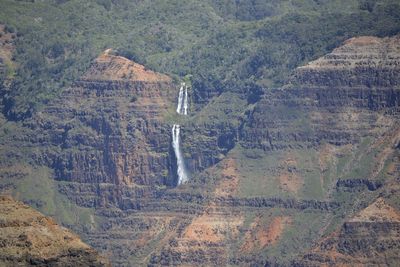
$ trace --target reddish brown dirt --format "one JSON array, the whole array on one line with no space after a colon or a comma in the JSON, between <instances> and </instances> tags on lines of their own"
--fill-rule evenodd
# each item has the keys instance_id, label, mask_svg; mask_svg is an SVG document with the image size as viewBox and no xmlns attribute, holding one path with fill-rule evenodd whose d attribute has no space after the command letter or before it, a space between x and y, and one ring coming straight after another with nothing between
<instances>
[{"instance_id":1,"label":"reddish brown dirt","mask_svg":"<svg viewBox=\"0 0 400 267\"><path fill-rule=\"evenodd\" d=\"M110 55L111 49L107 49L96 59L93 65L83 77L83 79L92 80L121 80L134 81L157 82L168 82L172 80L168 76L158 73L152 71L147 69L143 66L128 59L120 56Z\"/></svg>"},{"instance_id":2,"label":"reddish brown dirt","mask_svg":"<svg viewBox=\"0 0 400 267\"><path fill-rule=\"evenodd\" d=\"M229 233L230 236L236 236L238 233L238 229L243 223L243 217L239 215L235 215L219 213L215 211L213 207L209 207L204 214L200 216L195 218L192 222L186 229L184 234L184 238L186 239L204 242L205 241L214 243L224 241Z\"/></svg>"},{"instance_id":3,"label":"reddish brown dirt","mask_svg":"<svg viewBox=\"0 0 400 267\"><path fill-rule=\"evenodd\" d=\"M0 249L0 265L3 266L1 260L9 258L19 258L23 261L25 256L29 255L36 258L47 259L55 259L69 255L69 251L76 250L82 250L89 254L97 255L97 253L87 245L81 241L79 237L58 224L52 219L43 215L37 211L20 202L14 201L11 197L5 196L0 196L0 238L7 241Z\"/></svg>"},{"instance_id":4,"label":"reddish brown dirt","mask_svg":"<svg viewBox=\"0 0 400 267\"><path fill-rule=\"evenodd\" d=\"M224 159L222 165L221 180L215 190L215 195L217 196L221 196L225 197L228 196L232 196L236 194L238 189L239 179L240 179L237 166L236 160L232 158L227 158L229 159Z\"/></svg>"},{"instance_id":5,"label":"reddish brown dirt","mask_svg":"<svg viewBox=\"0 0 400 267\"><path fill-rule=\"evenodd\" d=\"M15 47L13 42L13 38L15 38L15 33L11 33L5 32L5 26L0 24L0 35L1 33L0 40L0 58L6 61L11 61L11 57L14 49Z\"/></svg>"},{"instance_id":6,"label":"reddish brown dirt","mask_svg":"<svg viewBox=\"0 0 400 267\"><path fill-rule=\"evenodd\" d=\"M286 225L290 223L291 220L290 217L284 217L278 216L273 218L269 224L263 222L263 218L258 216L255 220L250 226L249 232L246 233L245 240L242 246L241 250L244 252L250 252L256 250L260 250L264 248L277 242L280 238L284 230Z\"/></svg>"},{"instance_id":7,"label":"reddish brown dirt","mask_svg":"<svg viewBox=\"0 0 400 267\"><path fill-rule=\"evenodd\" d=\"M395 209L386 203L383 198L378 198L376 201L360 212L348 221L353 222L400 222L400 212Z\"/></svg>"},{"instance_id":8,"label":"reddish brown dirt","mask_svg":"<svg viewBox=\"0 0 400 267\"><path fill-rule=\"evenodd\" d=\"M357 37L351 38L349 39L344 42L344 45L365 46L368 46L374 44L378 44L381 42L381 38L370 36L359 36L361 37Z\"/></svg>"},{"instance_id":9,"label":"reddish brown dirt","mask_svg":"<svg viewBox=\"0 0 400 267\"><path fill-rule=\"evenodd\" d=\"M6 78L3 83L4 88L10 88L13 79L15 74L16 62L12 60L12 55L15 49L14 39L16 38L16 34L15 33L11 33L5 32L5 26L0 24L0 68L6 70Z\"/></svg>"},{"instance_id":10,"label":"reddish brown dirt","mask_svg":"<svg viewBox=\"0 0 400 267\"><path fill-rule=\"evenodd\" d=\"M338 242L343 242L347 238L356 239L361 239L358 241L363 242L365 237L358 235L352 236L344 235L338 228L338 230L319 240L318 245L309 251L315 257L322 259L330 259L325 262L330 262L334 264L334 266L355 266L378 265L376 264L367 264L372 260L361 253L362 254L351 254L351 255L338 251L337 246ZM346 222L351 223L361 223L366 222L370 223L377 222L381 222L400 223L400 212L386 203L383 198L378 198L378 199ZM389 231L386 236L382 236L379 238L389 239L393 238L392 242L397 242L398 238ZM377 250L374 256L377 258L386 258L385 253L381 254ZM329 265L320 265L324 267ZM389 229L390 225L388 225Z\"/></svg>"}]
</instances>

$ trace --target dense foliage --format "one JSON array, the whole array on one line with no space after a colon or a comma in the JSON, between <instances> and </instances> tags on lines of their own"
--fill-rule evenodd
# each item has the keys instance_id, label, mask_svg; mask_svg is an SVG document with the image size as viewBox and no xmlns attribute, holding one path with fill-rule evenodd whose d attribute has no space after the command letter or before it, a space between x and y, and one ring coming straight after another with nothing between
<instances>
[{"instance_id":1,"label":"dense foliage","mask_svg":"<svg viewBox=\"0 0 400 267\"><path fill-rule=\"evenodd\" d=\"M249 102L255 102L266 88L280 85L295 67L327 52L349 37L363 35L374 35L383 36L397 34L400 30L400 3L396 0L373 1L369 0L289 0L282 1L240 0L190 0L186 1L174 0L119 0L72 0L22 1L0 0L0 22L6 25L10 31L17 31L16 47L14 58L17 64L17 74L10 88L3 88L1 93L5 113L9 119L19 120L29 116L81 75L91 62L102 50L111 47L124 56L144 64L158 71L181 77L188 74L193 75L193 84L197 99L204 97L205 89L221 92L226 91L246 92Z\"/></svg>"}]
</instances>

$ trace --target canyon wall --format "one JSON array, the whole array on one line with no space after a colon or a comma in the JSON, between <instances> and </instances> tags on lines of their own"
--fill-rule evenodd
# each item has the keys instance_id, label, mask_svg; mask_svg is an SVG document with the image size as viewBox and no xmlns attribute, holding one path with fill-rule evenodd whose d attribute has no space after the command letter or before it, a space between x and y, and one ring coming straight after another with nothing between
<instances>
[{"instance_id":1,"label":"canyon wall","mask_svg":"<svg viewBox=\"0 0 400 267\"><path fill-rule=\"evenodd\" d=\"M216 93L205 103L192 99L189 115L183 118L175 114L179 85L167 76L151 71L140 65L107 50L96 59L84 75L32 119L23 123L28 132L20 142L21 146L38 147L29 157L32 164L44 166L52 170L55 180L54 190L80 209L90 210L93 220L84 225L73 225L86 242L109 256L115 265L163 266L270 265L310 264L326 262L336 263L334 258L321 259L333 245L320 245L317 254L315 247L331 235L340 236L330 243L346 241L346 236L360 236L367 231L398 231L395 224L377 226L347 221L381 196L398 210L400 136L399 132L400 86L400 38L357 37L349 40L329 54L295 70L290 82L281 88L268 90L257 103L249 104L244 96L237 93ZM172 145L171 127L178 122L181 126L181 147L190 175L190 182L177 186L177 167ZM12 190L13 184L1 185L3 190ZM398 259L391 252L389 261ZM379 253L378 248L371 246L370 250Z\"/></svg>"},{"instance_id":2,"label":"canyon wall","mask_svg":"<svg viewBox=\"0 0 400 267\"><path fill-rule=\"evenodd\" d=\"M324 142L336 145L355 144L365 137L375 138L381 135L395 126L399 116L400 93L399 64L400 58L399 51L399 37L381 39L374 37L361 37L350 39L331 53L317 60L296 69L290 83L283 88L271 91L257 105L251 115L243 133L243 144L247 147L257 147L265 150L274 149L283 149L289 147L309 147L319 145Z\"/></svg>"},{"instance_id":3,"label":"canyon wall","mask_svg":"<svg viewBox=\"0 0 400 267\"><path fill-rule=\"evenodd\" d=\"M0 224L0 264L3 266L111 266L107 260L102 257L93 249L81 241L79 237L58 224L52 219L43 215L37 211L22 203L14 200L10 197L6 196L0 196L0 209L1 213Z\"/></svg>"},{"instance_id":4,"label":"canyon wall","mask_svg":"<svg viewBox=\"0 0 400 267\"><path fill-rule=\"evenodd\" d=\"M45 108L36 118L35 127L40 127L46 130L46 136L41 139L49 145L61 147L60 151L43 155L37 160L44 162L56 171L56 179L65 181L92 184L106 184L136 186L151 185L162 185L175 186L176 175L172 169L174 164L170 154L170 129L165 119L175 99L175 86L169 77L147 70L142 66L127 59L109 54L108 50L97 58L88 71L71 87L63 92L58 99Z\"/></svg>"}]
</instances>

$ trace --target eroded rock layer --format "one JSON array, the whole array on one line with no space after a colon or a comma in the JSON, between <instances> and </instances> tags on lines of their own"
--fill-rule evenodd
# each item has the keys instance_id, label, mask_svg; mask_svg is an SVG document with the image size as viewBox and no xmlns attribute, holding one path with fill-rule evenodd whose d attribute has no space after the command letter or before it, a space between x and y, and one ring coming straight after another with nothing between
<instances>
[{"instance_id":1,"label":"eroded rock layer","mask_svg":"<svg viewBox=\"0 0 400 267\"><path fill-rule=\"evenodd\" d=\"M369 206L345 222L342 226L339 231L333 233L323 240L309 253L305 255L298 265L307 266L335 265L348 266L370 266L374 265L387 266L394 266L399 262L400 258L398 253L400 249L400 212L388 205L381 197Z\"/></svg>"},{"instance_id":2,"label":"eroded rock layer","mask_svg":"<svg viewBox=\"0 0 400 267\"><path fill-rule=\"evenodd\" d=\"M92 65L82 78L71 87L63 92L59 99L44 109L37 117L35 123L46 130L46 134L41 141L48 142L52 145L60 146L61 150L41 156L38 160L42 161L56 170L57 179L66 181L93 184L106 184L136 186L141 185L174 185L174 175L171 169L173 165L170 153L170 130L164 119L175 98L175 89L169 77L147 70L142 66L122 57L111 55L106 50Z\"/></svg>"},{"instance_id":3,"label":"eroded rock layer","mask_svg":"<svg viewBox=\"0 0 400 267\"><path fill-rule=\"evenodd\" d=\"M116 266L203 266L234 265L238 266L289 265L300 255L311 255L310 248L357 212L365 208L380 195L392 203L398 203L400 163L399 98L400 37L386 38L362 37L351 39L328 55L296 70L289 85L265 93L259 102L250 105L242 95L226 92L215 96L197 110L191 108L188 117L182 118L175 113L178 88L169 78L107 51L102 54L79 80L26 125L32 130L21 143L29 141L42 148L32 155L32 160L53 170L56 178L55 190L73 204L91 213L90 222L77 229L87 243L108 254ZM182 127L182 149L190 175L190 183L176 187L176 161L171 146L171 126L179 122ZM349 225L353 232L375 230L355 223ZM3 188L13 188L9 183Z\"/></svg>"},{"instance_id":4,"label":"eroded rock layer","mask_svg":"<svg viewBox=\"0 0 400 267\"><path fill-rule=\"evenodd\" d=\"M65 228L60 226L52 219L45 216L20 202L15 201L11 198L6 196L0 196L0 266L109 266L111 265L93 249L81 241L79 237Z\"/></svg>"},{"instance_id":5,"label":"eroded rock layer","mask_svg":"<svg viewBox=\"0 0 400 267\"><path fill-rule=\"evenodd\" d=\"M400 37L387 38L365 37L349 39L340 47L336 49L331 53L296 70L290 84L283 89L273 91L264 97L254 110L243 134L244 144L249 147L256 147L264 149L278 149L290 147L310 147L326 142L336 145L353 144L358 142L364 137L376 137L383 134L396 125L399 116L400 96L400 82L399 78L400 70Z\"/></svg>"}]
</instances>

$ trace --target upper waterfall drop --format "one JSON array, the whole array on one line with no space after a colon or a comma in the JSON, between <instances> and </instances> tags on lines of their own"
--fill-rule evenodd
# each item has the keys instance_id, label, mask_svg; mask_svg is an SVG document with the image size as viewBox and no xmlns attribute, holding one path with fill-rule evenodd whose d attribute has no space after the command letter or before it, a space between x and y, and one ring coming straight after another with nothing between
<instances>
[{"instance_id":1,"label":"upper waterfall drop","mask_svg":"<svg viewBox=\"0 0 400 267\"><path fill-rule=\"evenodd\" d=\"M178 102L176 112L179 114L183 113L182 112L182 103L184 100L184 91L185 83L181 83L181 86L179 92L178 98Z\"/></svg>"},{"instance_id":2,"label":"upper waterfall drop","mask_svg":"<svg viewBox=\"0 0 400 267\"><path fill-rule=\"evenodd\" d=\"M183 114L186 115L188 114L188 93L187 86L185 86L185 94L184 98L183 107L184 111Z\"/></svg>"},{"instance_id":3,"label":"upper waterfall drop","mask_svg":"<svg viewBox=\"0 0 400 267\"><path fill-rule=\"evenodd\" d=\"M188 115L188 107L189 109L188 100L188 89L185 83L181 83L181 85L178 96L178 102L176 111L178 114L187 115Z\"/></svg>"}]
</instances>

